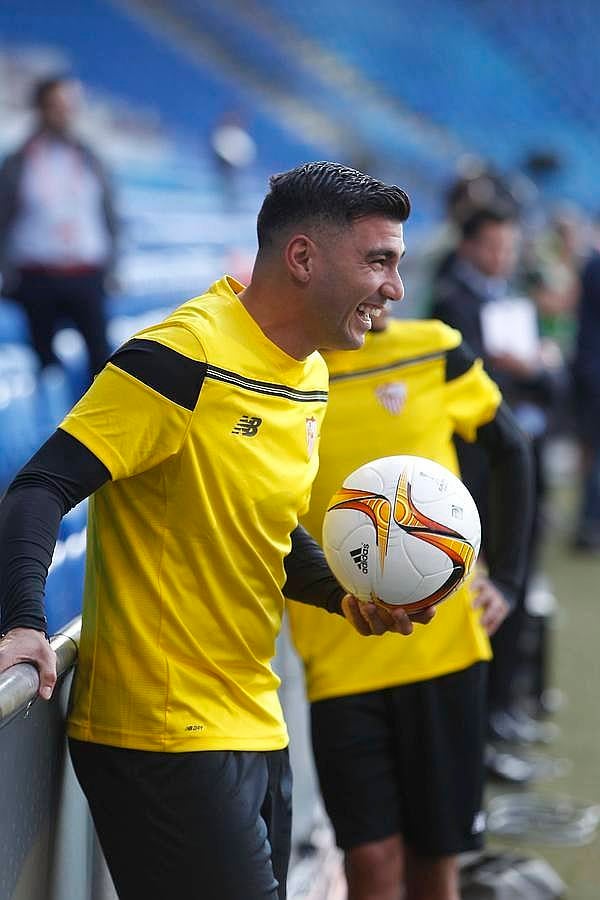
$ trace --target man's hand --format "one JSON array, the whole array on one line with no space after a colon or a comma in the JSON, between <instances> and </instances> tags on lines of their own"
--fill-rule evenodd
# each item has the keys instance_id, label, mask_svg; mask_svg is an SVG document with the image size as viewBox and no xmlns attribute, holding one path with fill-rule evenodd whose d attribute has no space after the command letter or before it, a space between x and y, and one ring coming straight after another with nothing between
<instances>
[{"instance_id":1,"label":"man's hand","mask_svg":"<svg viewBox=\"0 0 600 900\"><path fill-rule=\"evenodd\" d=\"M23 662L33 664L38 670L40 680L38 694L42 699L49 700L51 696L57 679L56 668L56 656L43 632L28 628L17 627L9 631L0 641L0 673L14 665Z\"/></svg>"},{"instance_id":2,"label":"man's hand","mask_svg":"<svg viewBox=\"0 0 600 900\"><path fill-rule=\"evenodd\" d=\"M542 367L539 359L527 361L508 352L492 355L488 357L489 363L493 367L505 372L514 377L526 380L532 378L539 373Z\"/></svg>"},{"instance_id":3,"label":"man's hand","mask_svg":"<svg viewBox=\"0 0 600 900\"><path fill-rule=\"evenodd\" d=\"M427 624L435 617L435 609L431 607L409 616L401 606L389 611L371 602L363 602L353 595L347 594L343 597L341 605L343 613L346 618L360 634L365 636L378 635L388 632L394 632L409 636L413 630L413 622Z\"/></svg>"},{"instance_id":4,"label":"man's hand","mask_svg":"<svg viewBox=\"0 0 600 900\"><path fill-rule=\"evenodd\" d=\"M510 611L510 607L497 587L486 577L478 574L472 582L472 589L475 594L475 599L472 604L474 609L482 609L480 620L481 624L490 637L495 633Z\"/></svg>"}]
</instances>

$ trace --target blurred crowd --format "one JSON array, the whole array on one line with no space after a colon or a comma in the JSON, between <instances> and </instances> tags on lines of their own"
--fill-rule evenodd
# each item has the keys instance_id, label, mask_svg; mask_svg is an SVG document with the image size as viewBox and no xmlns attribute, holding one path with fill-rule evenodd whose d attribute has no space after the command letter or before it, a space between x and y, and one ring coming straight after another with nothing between
<instances>
[{"instance_id":1,"label":"blurred crowd","mask_svg":"<svg viewBox=\"0 0 600 900\"><path fill-rule=\"evenodd\" d=\"M548 494L557 447L567 462L561 466L572 474L566 505L574 510L569 526L560 525L561 538L577 553L600 554L600 248L595 220L571 203L546 204L532 176L505 177L480 160L471 159L446 194L447 219L425 255L424 313L458 328L499 386L533 448L535 468L535 514L529 545L526 584L515 609L493 639L494 655L490 673L488 769L506 781L525 782L536 775L533 763L498 751L501 747L549 741L554 731L545 720L558 706L561 694L551 677L550 623L558 603L543 567L544 540L558 523ZM457 439L462 475L479 503L485 530L487 466L476 448ZM531 161L531 172L551 170L559 162L550 157ZM519 497L505 499L519 516Z\"/></svg>"}]
</instances>

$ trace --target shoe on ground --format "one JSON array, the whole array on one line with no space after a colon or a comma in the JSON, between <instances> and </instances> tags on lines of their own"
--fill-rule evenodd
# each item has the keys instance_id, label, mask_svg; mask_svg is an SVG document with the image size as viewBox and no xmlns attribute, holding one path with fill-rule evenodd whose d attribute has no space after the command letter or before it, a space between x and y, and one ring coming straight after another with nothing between
<instances>
[{"instance_id":1,"label":"shoe on ground","mask_svg":"<svg viewBox=\"0 0 600 900\"><path fill-rule=\"evenodd\" d=\"M558 727L552 723L540 722L531 716L524 710L517 707L512 707L508 709L499 709L491 711L488 718L488 735L491 740L515 744L533 744L537 743L548 744L553 742L558 734Z\"/></svg>"}]
</instances>

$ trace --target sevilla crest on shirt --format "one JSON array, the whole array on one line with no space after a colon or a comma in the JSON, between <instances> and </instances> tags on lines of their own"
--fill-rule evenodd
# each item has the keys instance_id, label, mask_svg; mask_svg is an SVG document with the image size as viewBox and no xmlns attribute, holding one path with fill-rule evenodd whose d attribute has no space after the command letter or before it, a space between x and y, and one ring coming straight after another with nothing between
<instances>
[{"instance_id":1,"label":"sevilla crest on shirt","mask_svg":"<svg viewBox=\"0 0 600 900\"><path fill-rule=\"evenodd\" d=\"M399 414L404 406L407 398L407 388L405 384L401 382L388 382L378 386L375 391L378 400L387 411L394 415Z\"/></svg>"}]
</instances>

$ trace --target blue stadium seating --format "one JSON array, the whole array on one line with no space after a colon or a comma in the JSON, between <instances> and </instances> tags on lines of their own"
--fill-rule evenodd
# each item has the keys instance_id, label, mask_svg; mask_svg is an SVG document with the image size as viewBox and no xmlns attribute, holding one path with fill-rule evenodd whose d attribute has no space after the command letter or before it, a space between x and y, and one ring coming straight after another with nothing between
<instances>
[{"instance_id":1,"label":"blue stadium seating","mask_svg":"<svg viewBox=\"0 0 600 900\"><path fill-rule=\"evenodd\" d=\"M406 0L380 0L375 4L355 4L349 17L345 0L332 0L326 4L311 0L299 5L290 0L268 0L271 8L303 32L358 68L421 115L452 132L466 149L474 151L505 169L516 169L531 150L554 149L565 162L564 175L552 186L555 194L576 200L589 209L597 209L600 193L593 166L599 150L595 115L581 113L585 95L595 92L599 71L597 47L599 24L592 0L573 5L561 0L550 5L532 0L515 5L469 0L449 4L446 0L423 0L418 5ZM570 84L569 95L578 102L567 102L566 89L562 90L563 103L556 103L556 86L564 81ZM576 38L587 31L582 52L575 52ZM500 33L495 24L501 20L505 29ZM548 77L540 78L542 61ZM555 54L556 47L562 48L557 61Z\"/></svg>"},{"instance_id":2,"label":"blue stadium seating","mask_svg":"<svg viewBox=\"0 0 600 900\"><path fill-rule=\"evenodd\" d=\"M22 371L5 372L0 378L0 484L5 486L8 481L38 446L40 434L37 412L37 384L34 371Z\"/></svg>"},{"instance_id":3,"label":"blue stadium seating","mask_svg":"<svg viewBox=\"0 0 600 900\"><path fill-rule=\"evenodd\" d=\"M167 125L203 140L207 138L211 128L225 110L240 109L247 112L261 138L261 157L268 168L290 166L303 158L314 158L317 149L292 136L257 105L256 100L244 87L216 71L214 66L200 59L191 60L168 43L163 36L145 27L140 20L105 0L86 0L85 5L75 0L54 0L50 14L45 0L28 0L26 5L17 0L4 0L0 7L0 39L5 45L35 43L59 47L67 53L77 74L86 84L124 98L141 108L156 110Z\"/></svg>"},{"instance_id":4,"label":"blue stadium seating","mask_svg":"<svg viewBox=\"0 0 600 900\"><path fill-rule=\"evenodd\" d=\"M432 178L440 168L447 176L449 169L449 160L444 158L434 142L419 141L408 128L399 128L381 108L374 96L369 104L359 103L351 91L342 91L339 82L330 81L306 55L300 43L291 53L289 46L278 42L278 36L253 25L252 14L240 19L238 6L217 5L208 0L171 0L170 9L178 9L199 32L209 33L227 47L242 67L259 79L261 83L271 85L277 94L300 100L336 124L346 139L333 146L337 158L350 163L358 148L371 148L383 162L402 161L404 166L419 165L428 169Z\"/></svg>"}]
</instances>

